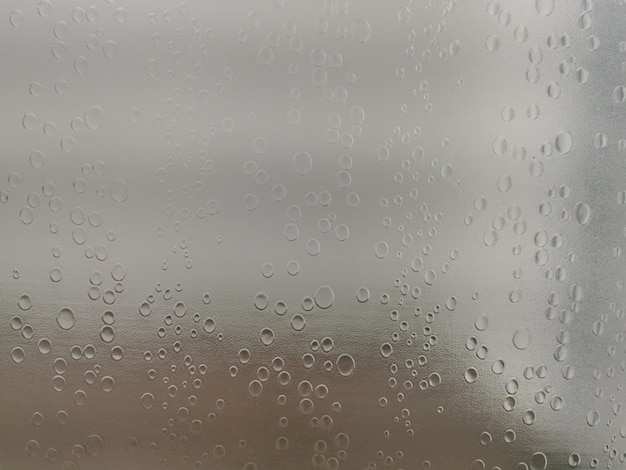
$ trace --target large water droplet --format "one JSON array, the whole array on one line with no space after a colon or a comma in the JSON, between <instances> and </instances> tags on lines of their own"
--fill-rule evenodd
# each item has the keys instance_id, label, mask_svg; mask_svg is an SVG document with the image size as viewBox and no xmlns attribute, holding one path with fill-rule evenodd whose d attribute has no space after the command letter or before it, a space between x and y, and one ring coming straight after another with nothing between
<instances>
[{"instance_id":1,"label":"large water droplet","mask_svg":"<svg viewBox=\"0 0 626 470\"><path fill-rule=\"evenodd\" d=\"M104 449L104 441L100 436L96 434L92 434L87 437L84 444L84 447L87 453L92 456L96 456L101 453Z\"/></svg>"},{"instance_id":2,"label":"large water droplet","mask_svg":"<svg viewBox=\"0 0 626 470\"><path fill-rule=\"evenodd\" d=\"M520 328L514 333L513 338L513 342L514 346L518 349L523 350L529 347L531 342L531 331L527 328Z\"/></svg>"},{"instance_id":3,"label":"large water droplet","mask_svg":"<svg viewBox=\"0 0 626 470\"><path fill-rule=\"evenodd\" d=\"M259 397L261 394L263 390L263 386L261 382L257 380L252 380L254 381L251 381L248 387L249 394L253 397Z\"/></svg>"},{"instance_id":4,"label":"large water droplet","mask_svg":"<svg viewBox=\"0 0 626 470\"><path fill-rule=\"evenodd\" d=\"M118 179L112 182L110 189L110 193L111 197L115 202L120 203L124 203L128 198L129 194L129 190L128 186L124 180Z\"/></svg>"},{"instance_id":5,"label":"large water droplet","mask_svg":"<svg viewBox=\"0 0 626 470\"><path fill-rule=\"evenodd\" d=\"M347 354L341 354L336 361L336 365L339 372L342 376L350 376L353 372L355 368L355 360L351 355Z\"/></svg>"},{"instance_id":6,"label":"large water droplet","mask_svg":"<svg viewBox=\"0 0 626 470\"><path fill-rule=\"evenodd\" d=\"M306 322L305 318L300 314L296 314L292 317L291 322L292 328L296 331L300 331L304 329Z\"/></svg>"},{"instance_id":7,"label":"large water droplet","mask_svg":"<svg viewBox=\"0 0 626 470\"><path fill-rule=\"evenodd\" d=\"M537 452L532 455L530 461L530 470L545 470L547 467L547 462L548 464L547 458L545 454L541 452Z\"/></svg>"},{"instance_id":8,"label":"large water droplet","mask_svg":"<svg viewBox=\"0 0 626 470\"><path fill-rule=\"evenodd\" d=\"M210 334L214 332L216 328L216 324L213 318L207 318L204 323L203 327L206 332Z\"/></svg>"},{"instance_id":9,"label":"large water droplet","mask_svg":"<svg viewBox=\"0 0 626 470\"><path fill-rule=\"evenodd\" d=\"M101 128L103 124L104 113L101 107L95 105L88 108L84 115L84 121L87 127L92 130L96 130Z\"/></svg>"},{"instance_id":10,"label":"large water droplet","mask_svg":"<svg viewBox=\"0 0 626 470\"><path fill-rule=\"evenodd\" d=\"M75 322L75 316L73 311L68 307L63 307L59 312L57 316L57 322L60 327L65 330L70 330L74 326Z\"/></svg>"},{"instance_id":11,"label":"large water droplet","mask_svg":"<svg viewBox=\"0 0 626 470\"><path fill-rule=\"evenodd\" d=\"M573 140L572 136L569 132L563 131L558 134L555 141L555 147L558 152L562 154L567 154L572 150L573 144Z\"/></svg>"},{"instance_id":12,"label":"large water droplet","mask_svg":"<svg viewBox=\"0 0 626 470\"><path fill-rule=\"evenodd\" d=\"M274 333L272 329L268 328L264 328L261 332L260 335L261 341L263 345L267 346L271 345L274 341Z\"/></svg>"},{"instance_id":13,"label":"large water droplet","mask_svg":"<svg viewBox=\"0 0 626 470\"><path fill-rule=\"evenodd\" d=\"M313 163L311 156L308 152L304 151L299 151L293 156L292 163L296 174L301 175L305 175L311 171Z\"/></svg>"},{"instance_id":14,"label":"large water droplet","mask_svg":"<svg viewBox=\"0 0 626 470\"><path fill-rule=\"evenodd\" d=\"M20 363L24 361L25 355L24 350L20 347L14 347L11 352L11 356L13 360L16 363Z\"/></svg>"},{"instance_id":15,"label":"large water droplet","mask_svg":"<svg viewBox=\"0 0 626 470\"><path fill-rule=\"evenodd\" d=\"M389 247L387 243L383 241L378 241L375 245L374 249L376 257L380 259L384 258L388 255L389 251Z\"/></svg>"},{"instance_id":16,"label":"large water droplet","mask_svg":"<svg viewBox=\"0 0 626 470\"><path fill-rule=\"evenodd\" d=\"M465 379L467 383L473 383L477 380L478 376L478 373L476 369L477 368L471 367L467 369L466 370L464 374L464 379Z\"/></svg>"},{"instance_id":17,"label":"large water droplet","mask_svg":"<svg viewBox=\"0 0 626 470\"><path fill-rule=\"evenodd\" d=\"M351 34L353 38L357 43L361 44L365 44L370 39L371 33L371 26L367 20L361 19L357 19L352 22L351 27Z\"/></svg>"},{"instance_id":18,"label":"large water droplet","mask_svg":"<svg viewBox=\"0 0 626 470\"><path fill-rule=\"evenodd\" d=\"M535 3L536 12L543 16L549 16L553 11L555 7L555 0L536 0Z\"/></svg>"},{"instance_id":19,"label":"large water droplet","mask_svg":"<svg viewBox=\"0 0 626 470\"><path fill-rule=\"evenodd\" d=\"M588 412L586 419L588 425L591 426L596 426L600 421L600 416L597 410L592 410Z\"/></svg>"},{"instance_id":20,"label":"large water droplet","mask_svg":"<svg viewBox=\"0 0 626 470\"><path fill-rule=\"evenodd\" d=\"M26 311L30 310L32 306L32 302L29 295L27 294L23 294L19 297L18 302L18 306L21 310Z\"/></svg>"},{"instance_id":21,"label":"large water droplet","mask_svg":"<svg viewBox=\"0 0 626 470\"><path fill-rule=\"evenodd\" d=\"M320 286L315 292L314 296L314 300L316 304L319 308L326 309L333 305L334 299L334 292L331 287L327 286Z\"/></svg>"},{"instance_id":22,"label":"large water droplet","mask_svg":"<svg viewBox=\"0 0 626 470\"><path fill-rule=\"evenodd\" d=\"M590 221L592 214L591 209L589 205L585 203L579 202L575 207L574 212L575 210L575 216L578 223L582 225L586 225Z\"/></svg>"}]
</instances>

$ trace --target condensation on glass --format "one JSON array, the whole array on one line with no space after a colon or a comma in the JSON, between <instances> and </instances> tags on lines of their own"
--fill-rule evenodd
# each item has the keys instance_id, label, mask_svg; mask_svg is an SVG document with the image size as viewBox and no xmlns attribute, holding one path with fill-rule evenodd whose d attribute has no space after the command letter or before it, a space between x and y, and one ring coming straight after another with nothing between
<instances>
[{"instance_id":1,"label":"condensation on glass","mask_svg":"<svg viewBox=\"0 0 626 470\"><path fill-rule=\"evenodd\" d=\"M230 0L141 1L4 0L0 5L0 79L2 87L0 185L0 469L366 469L467 470L626 469L626 309L624 246L626 234L626 8L624 0L370 1Z\"/></svg>"}]
</instances>

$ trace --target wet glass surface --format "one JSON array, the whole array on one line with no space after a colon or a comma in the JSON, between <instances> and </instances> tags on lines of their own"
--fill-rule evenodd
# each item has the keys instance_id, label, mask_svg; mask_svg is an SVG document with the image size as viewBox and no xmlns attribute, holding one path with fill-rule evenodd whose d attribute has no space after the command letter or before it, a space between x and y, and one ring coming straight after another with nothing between
<instances>
[{"instance_id":1,"label":"wet glass surface","mask_svg":"<svg viewBox=\"0 0 626 470\"><path fill-rule=\"evenodd\" d=\"M624 243L626 235L626 6L623 0L373 1L327 0L86 2L4 0L0 5L0 81L2 85L0 185L0 469L370 469L469 470L626 469L626 314Z\"/></svg>"}]
</instances>

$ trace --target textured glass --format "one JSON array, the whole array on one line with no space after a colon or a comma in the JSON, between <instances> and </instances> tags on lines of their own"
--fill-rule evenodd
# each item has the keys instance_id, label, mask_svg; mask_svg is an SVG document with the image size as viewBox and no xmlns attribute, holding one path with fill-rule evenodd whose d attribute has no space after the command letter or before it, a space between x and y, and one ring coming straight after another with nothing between
<instances>
[{"instance_id":1,"label":"textured glass","mask_svg":"<svg viewBox=\"0 0 626 470\"><path fill-rule=\"evenodd\" d=\"M467 470L626 469L626 309L624 245L626 237L626 6L624 0L351 0L233 0L137 1L3 0L0 4L0 145L0 469L344 469Z\"/></svg>"}]
</instances>

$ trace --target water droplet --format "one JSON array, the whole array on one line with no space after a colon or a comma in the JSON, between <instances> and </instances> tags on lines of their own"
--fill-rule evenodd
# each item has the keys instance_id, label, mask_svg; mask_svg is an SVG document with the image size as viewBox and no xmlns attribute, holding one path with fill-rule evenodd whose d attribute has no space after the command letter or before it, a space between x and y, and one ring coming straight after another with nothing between
<instances>
[{"instance_id":1,"label":"water droplet","mask_svg":"<svg viewBox=\"0 0 626 470\"><path fill-rule=\"evenodd\" d=\"M144 393L141 397L141 403L144 409L148 410L152 408L154 404L155 400L155 397L150 393Z\"/></svg>"},{"instance_id":2,"label":"water droplet","mask_svg":"<svg viewBox=\"0 0 626 470\"><path fill-rule=\"evenodd\" d=\"M573 144L573 140L572 136L569 132L563 131L557 135L555 142L555 147L558 152L562 154L567 154L572 150Z\"/></svg>"},{"instance_id":3,"label":"water droplet","mask_svg":"<svg viewBox=\"0 0 626 470\"><path fill-rule=\"evenodd\" d=\"M261 382L257 380L254 380L249 383L248 390L249 392L252 397L259 397L263 391L263 386Z\"/></svg>"},{"instance_id":4,"label":"water droplet","mask_svg":"<svg viewBox=\"0 0 626 470\"><path fill-rule=\"evenodd\" d=\"M381 346L380 350L382 357L387 358L391 356L393 352L393 348L391 344L389 343L385 343Z\"/></svg>"},{"instance_id":5,"label":"water droplet","mask_svg":"<svg viewBox=\"0 0 626 470\"><path fill-rule=\"evenodd\" d=\"M336 361L336 365L339 372L342 376L350 376L354 372L355 366L355 360L351 355L347 354L341 354Z\"/></svg>"},{"instance_id":6,"label":"water droplet","mask_svg":"<svg viewBox=\"0 0 626 470\"><path fill-rule=\"evenodd\" d=\"M380 259L383 259L388 255L389 251L389 247L387 243L383 241L378 241L375 245L374 249L376 257Z\"/></svg>"},{"instance_id":7,"label":"water droplet","mask_svg":"<svg viewBox=\"0 0 626 470\"><path fill-rule=\"evenodd\" d=\"M367 20L361 19L357 19L352 22L351 27L351 34L353 38L357 43L362 44L367 43L370 38L371 34L371 26Z\"/></svg>"},{"instance_id":8,"label":"water droplet","mask_svg":"<svg viewBox=\"0 0 626 470\"><path fill-rule=\"evenodd\" d=\"M555 411L558 411L562 409L563 405L563 398L557 395L558 396L555 396L551 399L550 404L551 408Z\"/></svg>"},{"instance_id":9,"label":"water droplet","mask_svg":"<svg viewBox=\"0 0 626 470\"><path fill-rule=\"evenodd\" d=\"M319 241L316 239L309 239L306 243L305 248L307 252L310 256L316 256L320 253L321 247Z\"/></svg>"},{"instance_id":10,"label":"water droplet","mask_svg":"<svg viewBox=\"0 0 626 470\"><path fill-rule=\"evenodd\" d=\"M356 295L358 302L363 303L368 301L370 297L370 291L365 287L360 287L357 291L357 295Z\"/></svg>"},{"instance_id":11,"label":"water droplet","mask_svg":"<svg viewBox=\"0 0 626 470\"><path fill-rule=\"evenodd\" d=\"M485 331L488 327L488 318L485 314L481 314L477 319L474 324L476 329L479 331Z\"/></svg>"},{"instance_id":12,"label":"water droplet","mask_svg":"<svg viewBox=\"0 0 626 470\"><path fill-rule=\"evenodd\" d=\"M300 270L300 267L298 262L294 260L292 260L288 262L287 267L287 271L289 275L294 276L298 274ZM318 247L318 251L319 253L319 249Z\"/></svg>"},{"instance_id":13,"label":"water droplet","mask_svg":"<svg viewBox=\"0 0 626 470\"><path fill-rule=\"evenodd\" d=\"M84 114L84 121L87 127L92 130L97 130L101 128L103 124L104 113L101 107L96 105L92 105L94 106L90 106Z\"/></svg>"},{"instance_id":14,"label":"water droplet","mask_svg":"<svg viewBox=\"0 0 626 470\"><path fill-rule=\"evenodd\" d=\"M62 150L67 153L72 153L75 149L76 146L75 139L71 136L66 135L61 138L60 145Z\"/></svg>"},{"instance_id":15,"label":"water droplet","mask_svg":"<svg viewBox=\"0 0 626 470\"><path fill-rule=\"evenodd\" d=\"M507 396L503 401L502 405L505 410L505 411L509 412L513 410L516 406L516 402L515 398L511 396Z\"/></svg>"},{"instance_id":16,"label":"water droplet","mask_svg":"<svg viewBox=\"0 0 626 470\"><path fill-rule=\"evenodd\" d=\"M30 310L32 306L32 302L29 295L27 294L23 294L19 297L18 302L18 306L22 311L26 311Z\"/></svg>"},{"instance_id":17,"label":"water droplet","mask_svg":"<svg viewBox=\"0 0 626 470\"><path fill-rule=\"evenodd\" d=\"M91 456L96 456L101 453L104 449L104 441L100 436L96 434L92 434L87 437L84 444L84 447L87 453Z\"/></svg>"},{"instance_id":18,"label":"water droplet","mask_svg":"<svg viewBox=\"0 0 626 470\"><path fill-rule=\"evenodd\" d=\"M338 224L335 228L335 236L338 241L344 241L348 239L349 235L349 228L344 224Z\"/></svg>"},{"instance_id":19,"label":"water droplet","mask_svg":"<svg viewBox=\"0 0 626 470\"><path fill-rule=\"evenodd\" d=\"M537 452L532 455L530 461L530 470L545 470L547 467L547 462L548 464L547 458L545 454L541 452Z\"/></svg>"},{"instance_id":20,"label":"water droplet","mask_svg":"<svg viewBox=\"0 0 626 470\"><path fill-rule=\"evenodd\" d=\"M67 307L63 307L59 312L57 316L57 322L60 327L65 330L70 330L74 326L75 322L75 316L73 311Z\"/></svg>"},{"instance_id":21,"label":"water droplet","mask_svg":"<svg viewBox=\"0 0 626 470\"><path fill-rule=\"evenodd\" d=\"M129 190L128 186L124 180L120 179L115 179L112 184L109 191L112 199L118 203L124 203L128 198L129 194Z\"/></svg>"},{"instance_id":22,"label":"water droplet","mask_svg":"<svg viewBox=\"0 0 626 470\"><path fill-rule=\"evenodd\" d=\"M576 204L574 211L576 219L578 223L582 225L586 225L590 221L592 214L591 209L589 205L585 203L580 202Z\"/></svg>"},{"instance_id":23,"label":"water droplet","mask_svg":"<svg viewBox=\"0 0 626 470\"><path fill-rule=\"evenodd\" d=\"M102 48L104 56L108 59L114 59L118 54L118 46L116 42L112 40L109 40L105 41Z\"/></svg>"},{"instance_id":24,"label":"water droplet","mask_svg":"<svg viewBox=\"0 0 626 470\"><path fill-rule=\"evenodd\" d=\"M31 112L30 113L26 113L23 117L22 122L22 124L25 130L29 132L34 132L37 127L38 123L38 119L37 115Z\"/></svg>"},{"instance_id":25,"label":"water droplet","mask_svg":"<svg viewBox=\"0 0 626 470\"><path fill-rule=\"evenodd\" d=\"M115 333L114 329L110 326L106 325L101 328L100 335L101 339L106 343L109 343L113 341L115 337Z\"/></svg>"},{"instance_id":26,"label":"water droplet","mask_svg":"<svg viewBox=\"0 0 626 470\"><path fill-rule=\"evenodd\" d=\"M485 45L488 51L493 52L497 51L499 49L500 45L500 39L497 34L492 34L486 38Z\"/></svg>"},{"instance_id":27,"label":"water droplet","mask_svg":"<svg viewBox=\"0 0 626 470\"><path fill-rule=\"evenodd\" d=\"M425 273L424 278L424 282L428 285L432 285L436 282L437 278L437 274L434 270L430 270Z\"/></svg>"},{"instance_id":28,"label":"water droplet","mask_svg":"<svg viewBox=\"0 0 626 470\"><path fill-rule=\"evenodd\" d=\"M296 174L301 175L305 175L311 171L313 163L311 156L308 152L304 151L299 151L293 156L292 161L293 167Z\"/></svg>"},{"instance_id":29,"label":"water droplet","mask_svg":"<svg viewBox=\"0 0 626 470\"><path fill-rule=\"evenodd\" d=\"M153 58L151 58L146 61L144 65L144 69L146 74L149 78L155 78L159 73L159 65L157 60Z\"/></svg>"},{"instance_id":30,"label":"water droplet","mask_svg":"<svg viewBox=\"0 0 626 470\"><path fill-rule=\"evenodd\" d=\"M245 206L248 211L254 211L258 206L259 201L256 195L250 193L245 196L244 197L243 201Z\"/></svg>"},{"instance_id":31,"label":"water droplet","mask_svg":"<svg viewBox=\"0 0 626 470\"><path fill-rule=\"evenodd\" d=\"M293 223L289 223L285 226L284 231L284 235L287 240L291 241L295 241L299 236L299 230L298 226Z\"/></svg>"},{"instance_id":32,"label":"water droplet","mask_svg":"<svg viewBox=\"0 0 626 470\"><path fill-rule=\"evenodd\" d=\"M214 319L210 317L205 320L203 327L206 332L210 334L214 332L216 328L216 324Z\"/></svg>"},{"instance_id":33,"label":"water droplet","mask_svg":"<svg viewBox=\"0 0 626 470\"><path fill-rule=\"evenodd\" d=\"M514 333L513 338L513 342L514 346L518 349L523 350L529 347L531 342L531 331L527 328L520 328Z\"/></svg>"},{"instance_id":34,"label":"water droplet","mask_svg":"<svg viewBox=\"0 0 626 470\"><path fill-rule=\"evenodd\" d=\"M482 444L480 445L486 446L492 443L492 437L490 433L485 431L486 432L482 432L480 436L479 441Z\"/></svg>"},{"instance_id":35,"label":"water droplet","mask_svg":"<svg viewBox=\"0 0 626 470\"><path fill-rule=\"evenodd\" d=\"M35 440L29 440L26 445L26 454L32 457L35 456L39 453L40 448L40 444Z\"/></svg>"},{"instance_id":36,"label":"water droplet","mask_svg":"<svg viewBox=\"0 0 626 470\"><path fill-rule=\"evenodd\" d=\"M270 263L267 262L262 265L261 272L264 278L271 278L274 274L275 270L274 266Z\"/></svg>"},{"instance_id":37,"label":"water droplet","mask_svg":"<svg viewBox=\"0 0 626 470\"><path fill-rule=\"evenodd\" d=\"M436 387L441 384L441 376L437 373L435 372L430 374L428 378L428 382L431 387Z\"/></svg>"},{"instance_id":38,"label":"water droplet","mask_svg":"<svg viewBox=\"0 0 626 470\"><path fill-rule=\"evenodd\" d=\"M274 54L273 49L267 46L263 46L258 50L257 58L260 64L264 66L269 66L273 62L274 58Z\"/></svg>"},{"instance_id":39,"label":"water droplet","mask_svg":"<svg viewBox=\"0 0 626 470\"><path fill-rule=\"evenodd\" d=\"M13 360L16 363L20 363L24 361L25 355L24 350L20 347L14 347L11 352L11 356Z\"/></svg>"},{"instance_id":40,"label":"water droplet","mask_svg":"<svg viewBox=\"0 0 626 470\"><path fill-rule=\"evenodd\" d=\"M142 302L144 303L140 304L139 309L140 314L145 317L150 315L152 310L151 305L147 302Z\"/></svg>"},{"instance_id":41,"label":"water droplet","mask_svg":"<svg viewBox=\"0 0 626 470\"><path fill-rule=\"evenodd\" d=\"M255 295L254 302L255 307L260 310L264 310L268 305L268 296L264 292L260 292Z\"/></svg>"},{"instance_id":42,"label":"water droplet","mask_svg":"<svg viewBox=\"0 0 626 470\"><path fill-rule=\"evenodd\" d=\"M483 238L483 243L488 247L494 246L497 242L498 238L497 232L493 229L489 229L484 233Z\"/></svg>"},{"instance_id":43,"label":"water droplet","mask_svg":"<svg viewBox=\"0 0 626 470\"><path fill-rule=\"evenodd\" d=\"M271 345L274 341L274 331L269 328L265 328L261 331L260 335L261 341L263 345L267 346Z\"/></svg>"},{"instance_id":44,"label":"water droplet","mask_svg":"<svg viewBox=\"0 0 626 470\"><path fill-rule=\"evenodd\" d=\"M304 317L300 314L296 314L292 317L291 322L292 328L296 331L302 331L306 325L306 321Z\"/></svg>"},{"instance_id":45,"label":"water droplet","mask_svg":"<svg viewBox=\"0 0 626 470\"><path fill-rule=\"evenodd\" d=\"M62 376L58 375L57 375L53 377L52 383L53 389L57 392L61 392L65 389L66 381Z\"/></svg>"},{"instance_id":46,"label":"water droplet","mask_svg":"<svg viewBox=\"0 0 626 470\"><path fill-rule=\"evenodd\" d=\"M553 11L555 7L555 0L535 0L535 8L538 14L545 16L549 16Z\"/></svg>"},{"instance_id":47,"label":"water droplet","mask_svg":"<svg viewBox=\"0 0 626 470\"><path fill-rule=\"evenodd\" d=\"M474 383L477 379L478 377L478 373L476 369L477 368L471 367L465 370L464 377L467 383Z\"/></svg>"},{"instance_id":48,"label":"water droplet","mask_svg":"<svg viewBox=\"0 0 626 470\"><path fill-rule=\"evenodd\" d=\"M531 425L534 424L536 417L535 412L532 410L528 410L523 414L522 419L523 423L527 425Z\"/></svg>"},{"instance_id":49,"label":"water droplet","mask_svg":"<svg viewBox=\"0 0 626 470\"><path fill-rule=\"evenodd\" d=\"M280 451L284 451L288 450L289 446L289 442L287 438L282 436L276 439L275 448Z\"/></svg>"},{"instance_id":50,"label":"water droplet","mask_svg":"<svg viewBox=\"0 0 626 470\"><path fill-rule=\"evenodd\" d=\"M586 419L587 424L592 427L597 425L600 421L600 416L597 410L592 410L588 412Z\"/></svg>"},{"instance_id":51,"label":"water droplet","mask_svg":"<svg viewBox=\"0 0 626 470\"><path fill-rule=\"evenodd\" d=\"M38 343L38 348L41 354L45 355L50 353L51 351L51 342L46 338L42 338Z\"/></svg>"},{"instance_id":52,"label":"water droplet","mask_svg":"<svg viewBox=\"0 0 626 470\"><path fill-rule=\"evenodd\" d=\"M320 286L315 292L314 297L315 303L319 308L326 309L333 305L334 299L334 292L331 287L327 286Z\"/></svg>"},{"instance_id":53,"label":"water droplet","mask_svg":"<svg viewBox=\"0 0 626 470\"><path fill-rule=\"evenodd\" d=\"M513 443L516 439L516 434L514 430L510 429L509 429L504 432L503 437L503 441L508 444Z\"/></svg>"},{"instance_id":54,"label":"water droplet","mask_svg":"<svg viewBox=\"0 0 626 470\"><path fill-rule=\"evenodd\" d=\"M568 465L573 468L578 466L579 465L581 461L581 457L580 455L576 453L572 453L568 458Z\"/></svg>"},{"instance_id":55,"label":"water droplet","mask_svg":"<svg viewBox=\"0 0 626 470\"><path fill-rule=\"evenodd\" d=\"M111 355L112 359L116 361L120 361L124 356L124 351L122 347L118 346L114 346L111 350Z\"/></svg>"},{"instance_id":56,"label":"water droplet","mask_svg":"<svg viewBox=\"0 0 626 470\"><path fill-rule=\"evenodd\" d=\"M24 21L24 15L22 11L20 10L15 10L10 13L9 17L9 21L11 25L12 26L17 29L17 28L21 27Z\"/></svg>"},{"instance_id":57,"label":"water droplet","mask_svg":"<svg viewBox=\"0 0 626 470\"><path fill-rule=\"evenodd\" d=\"M114 379L110 376L104 376L101 380L101 387L104 392L108 393L114 390L116 383Z\"/></svg>"},{"instance_id":58,"label":"water droplet","mask_svg":"<svg viewBox=\"0 0 626 470\"><path fill-rule=\"evenodd\" d=\"M180 318L181 318L186 315L187 309L187 308L184 302L180 301L175 304L173 311L176 316Z\"/></svg>"}]
</instances>

